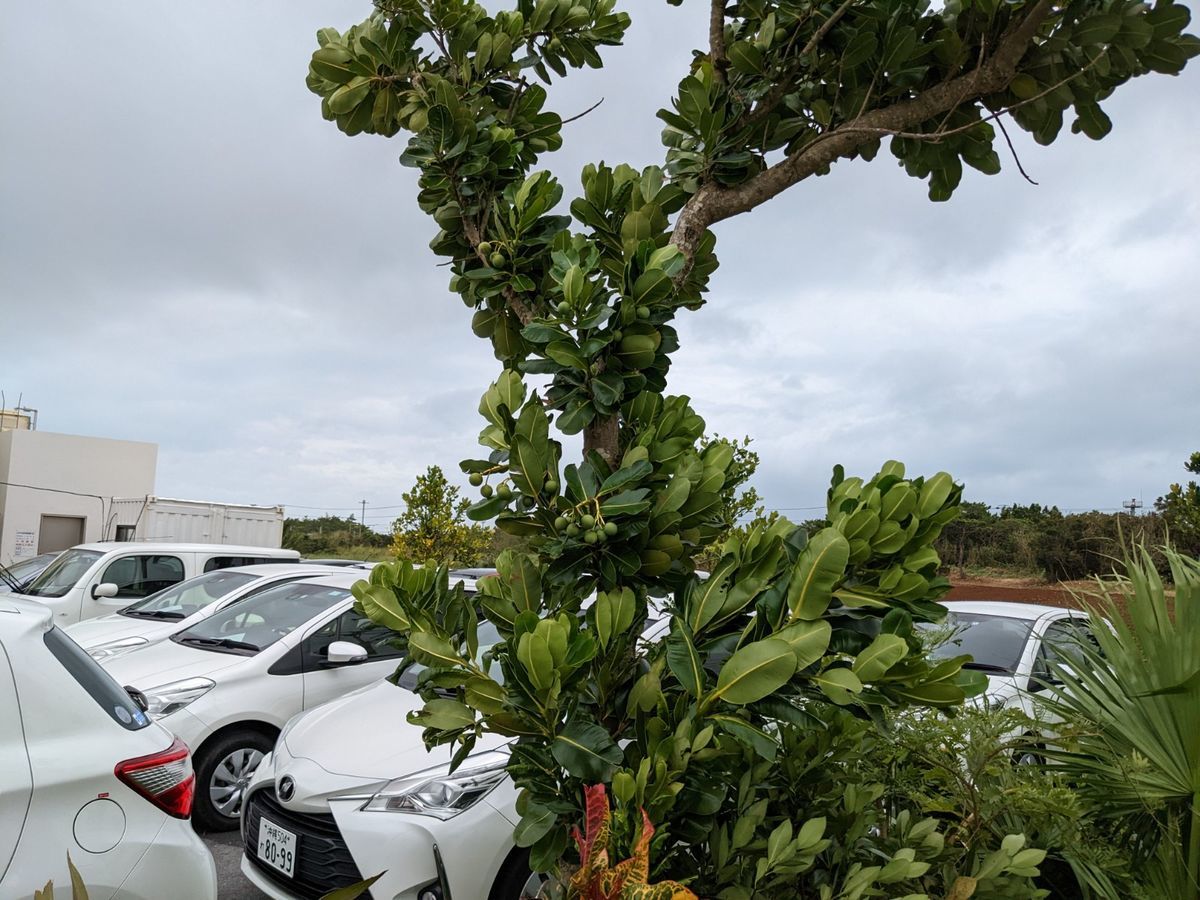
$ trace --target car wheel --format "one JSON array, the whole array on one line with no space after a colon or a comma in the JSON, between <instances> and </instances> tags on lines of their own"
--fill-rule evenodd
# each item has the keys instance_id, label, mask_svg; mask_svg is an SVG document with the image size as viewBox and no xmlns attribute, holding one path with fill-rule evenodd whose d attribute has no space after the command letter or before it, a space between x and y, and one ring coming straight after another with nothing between
<instances>
[{"instance_id":1,"label":"car wheel","mask_svg":"<svg viewBox=\"0 0 1200 900\"><path fill-rule=\"evenodd\" d=\"M239 820L245 792L258 765L274 744L274 740L260 732L246 730L225 735L204 748L196 759L196 789L192 817L197 827L213 831L233 830L239 827Z\"/></svg>"},{"instance_id":2,"label":"car wheel","mask_svg":"<svg viewBox=\"0 0 1200 900\"><path fill-rule=\"evenodd\" d=\"M1019 766L1041 766L1045 764L1045 759L1042 753L1042 746L1032 734L1028 734L1023 737L1022 745L1014 749L1012 756L1013 764Z\"/></svg>"},{"instance_id":3,"label":"car wheel","mask_svg":"<svg viewBox=\"0 0 1200 900\"><path fill-rule=\"evenodd\" d=\"M543 876L530 872L528 851L520 851L509 856L497 877L489 896L489 900L531 900L538 897L544 880Z\"/></svg>"}]
</instances>

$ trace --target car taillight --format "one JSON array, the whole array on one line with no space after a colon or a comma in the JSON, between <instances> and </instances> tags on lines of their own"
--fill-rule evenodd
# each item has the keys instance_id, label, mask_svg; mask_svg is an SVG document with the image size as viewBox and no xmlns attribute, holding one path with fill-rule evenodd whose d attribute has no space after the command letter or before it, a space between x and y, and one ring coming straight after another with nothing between
<instances>
[{"instance_id":1,"label":"car taillight","mask_svg":"<svg viewBox=\"0 0 1200 900\"><path fill-rule=\"evenodd\" d=\"M116 777L136 792L173 817L187 820L192 808L195 785L195 778L187 745L177 738L171 746L161 752L119 762L114 770Z\"/></svg>"}]
</instances>

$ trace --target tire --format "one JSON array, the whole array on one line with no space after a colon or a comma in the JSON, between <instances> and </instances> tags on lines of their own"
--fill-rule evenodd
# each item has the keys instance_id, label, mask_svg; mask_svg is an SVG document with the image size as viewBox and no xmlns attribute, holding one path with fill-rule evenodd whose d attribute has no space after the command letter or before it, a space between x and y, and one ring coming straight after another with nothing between
<instances>
[{"instance_id":1,"label":"tire","mask_svg":"<svg viewBox=\"0 0 1200 900\"><path fill-rule=\"evenodd\" d=\"M1045 759L1041 751L1044 749L1033 734L1024 736L1025 745L1016 749L1013 754L1012 761L1014 766L1045 766Z\"/></svg>"},{"instance_id":2,"label":"tire","mask_svg":"<svg viewBox=\"0 0 1200 900\"><path fill-rule=\"evenodd\" d=\"M229 733L204 746L195 758L196 786L192 815L194 827L208 831L227 831L239 828L242 802L246 788L259 762L274 746L274 739L259 731L246 729Z\"/></svg>"},{"instance_id":3,"label":"tire","mask_svg":"<svg viewBox=\"0 0 1200 900\"><path fill-rule=\"evenodd\" d=\"M527 850L515 850L505 861L489 894L489 900L523 900L537 896L536 892L528 892L536 885L540 885L541 878L532 874L529 867L529 854Z\"/></svg>"}]
</instances>

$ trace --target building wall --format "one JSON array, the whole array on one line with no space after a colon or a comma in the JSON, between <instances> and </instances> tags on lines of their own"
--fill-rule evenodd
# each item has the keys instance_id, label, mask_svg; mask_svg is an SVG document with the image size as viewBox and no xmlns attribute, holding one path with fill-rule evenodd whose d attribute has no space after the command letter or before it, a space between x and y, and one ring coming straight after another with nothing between
<instances>
[{"instance_id":1,"label":"building wall","mask_svg":"<svg viewBox=\"0 0 1200 900\"><path fill-rule=\"evenodd\" d=\"M0 564L28 555L28 535L32 534L33 553L36 553L42 515L72 516L85 518L84 541L101 540L111 498L154 494L157 454L156 444L61 434L41 431L8 431L0 433L0 488Z\"/></svg>"}]
</instances>

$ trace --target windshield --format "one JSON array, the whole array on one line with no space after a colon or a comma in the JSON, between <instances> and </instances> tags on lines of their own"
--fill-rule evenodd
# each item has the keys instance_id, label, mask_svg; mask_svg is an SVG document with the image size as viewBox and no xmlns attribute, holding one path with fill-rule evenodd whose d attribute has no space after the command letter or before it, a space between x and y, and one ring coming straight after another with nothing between
<instances>
[{"instance_id":1,"label":"windshield","mask_svg":"<svg viewBox=\"0 0 1200 900\"><path fill-rule=\"evenodd\" d=\"M23 591L28 596L50 597L55 598L63 596L74 587L98 559L104 554L100 551L77 549L71 549L64 552Z\"/></svg>"},{"instance_id":2,"label":"windshield","mask_svg":"<svg viewBox=\"0 0 1200 900\"><path fill-rule=\"evenodd\" d=\"M120 611L122 615L141 618L184 619L259 577L249 573L217 570L169 587Z\"/></svg>"},{"instance_id":3,"label":"windshield","mask_svg":"<svg viewBox=\"0 0 1200 900\"><path fill-rule=\"evenodd\" d=\"M1014 673L1022 657L1032 626L1030 621L1008 617L964 612L950 612L942 623L922 624L921 629L934 639L935 645L931 653L933 659L944 659L969 653L974 659L964 667L1009 674Z\"/></svg>"},{"instance_id":4,"label":"windshield","mask_svg":"<svg viewBox=\"0 0 1200 900\"><path fill-rule=\"evenodd\" d=\"M203 649L252 655L270 646L322 613L350 597L350 589L302 582L294 582L269 589L235 604L172 636L172 641Z\"/></svg>"}]
</instances>

